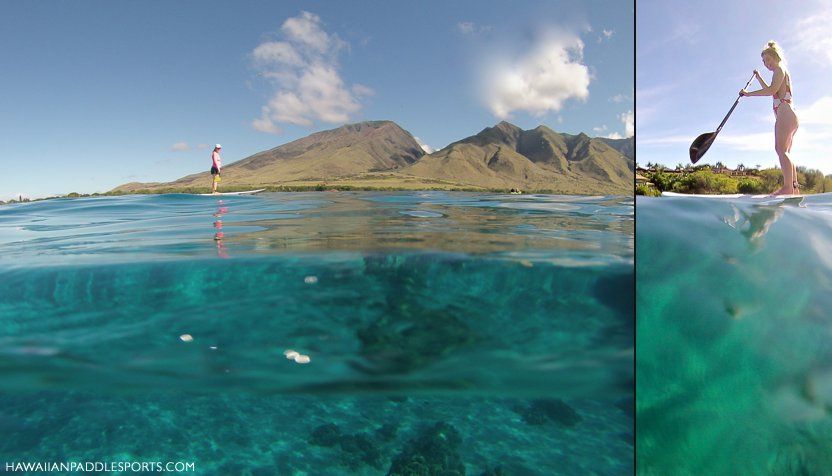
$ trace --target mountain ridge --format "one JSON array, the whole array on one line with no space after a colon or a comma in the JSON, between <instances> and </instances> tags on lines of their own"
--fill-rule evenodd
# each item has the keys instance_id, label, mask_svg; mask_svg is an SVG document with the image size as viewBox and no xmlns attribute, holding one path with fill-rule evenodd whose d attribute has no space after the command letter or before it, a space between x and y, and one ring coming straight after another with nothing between
<instances>
[{"instance_id":1,"label":"mountain ridge","mask_svg":"<svg viewBox=\"0 0 832 476\"><path fill-rule=\"evenodd\" d=\"M223 168L223 185L280 186L312 185L323 182L330 186L419 189L424 188L503 190L511 188L573 194L633 194L634 168L634 138L620 139L592 138L583 133L573 135L556 132L543 124L527 131L504 120L427 155L411 134L393 121L381 120L347 124L337 128L313 133L307 136L258 153L229 164ZM113 192L156 191L208 187L211 179L205 171L165 183L132 183L119 186Z\"/></svg>"}]
</instances>

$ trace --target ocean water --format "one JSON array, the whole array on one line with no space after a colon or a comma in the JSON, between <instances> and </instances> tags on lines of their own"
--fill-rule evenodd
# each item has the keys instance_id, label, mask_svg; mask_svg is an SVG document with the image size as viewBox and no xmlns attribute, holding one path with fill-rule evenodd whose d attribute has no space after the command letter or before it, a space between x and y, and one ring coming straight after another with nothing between
<instances>
[{"instance_id":1,"label":"ocean water","mask_svg":"<svg viewBox=\"0 0 832 476\"><path fill-rule=\"evenodd\" d=\"M223 198L174 195L58 199L0 207L0 436L0 462L189 462L197 474L431 474L604 475L631 474L634 466L633 325L633 200L621 197L519 196L442 192L370 193L271 193Z\"/></svg>"},{"instance_id":2,"label":"ocean water","mask_svg":"<svg viewBox=\"0 0 832 476\"><path fill-rule=\"evenodd\" d=\"M637 474L712 475L832 475L832 193L778 203L765 204L748 199L639 198L637 202Z\"/></svg>"}]
</instances>

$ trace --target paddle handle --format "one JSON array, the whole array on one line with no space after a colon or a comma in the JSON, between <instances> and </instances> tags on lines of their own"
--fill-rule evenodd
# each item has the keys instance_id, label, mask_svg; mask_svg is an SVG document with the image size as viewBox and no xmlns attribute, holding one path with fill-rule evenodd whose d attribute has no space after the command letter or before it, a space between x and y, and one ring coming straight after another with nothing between
<instances>
[{"instance_id":1,"label":"paddle handle","mask_svg":"<svg viewBox=\"0 0 832 476\"><path fill-rule=\"evenodd\" d=\"M737 106L739 101L742 96L738 94L738 97L731 108L718 127L713 135L717 135L721 130L734 110ZM748 81L743 89L746 89L754 78L756 74L752 74L751 78Z\"/></svg>"}]
</instances>

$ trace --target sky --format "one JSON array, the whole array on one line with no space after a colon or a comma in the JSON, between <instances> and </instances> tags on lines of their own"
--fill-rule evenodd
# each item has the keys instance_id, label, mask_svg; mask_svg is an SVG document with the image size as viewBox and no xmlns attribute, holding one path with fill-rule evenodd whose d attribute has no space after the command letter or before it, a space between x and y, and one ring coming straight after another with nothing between
<instances>
[{"instance_id":1,"label":"sky","mask_svg":"<svg viewBox=\"0 0 832 476\"><path fill-rule=\"evenodd\" d=\"M756 68L770 84L772 73L763 66L759 55L769 40L776 40L783 49L791 79L795 110L801 124L795 136L791 157L797 164L832 174L832 53L832 1L778 1L734 2L707 0L702 2L639 0L637 8L637 92L637 162L643 166L650 162L661 163L670 167L689 163L688 148L698 135L715 130ZM748 97L742 99L700 164L722 162L732 168L741 163L747 167L772 167L780 164L774 149L774 117L771 97ZM755 79L748 90L761 89Z\"/></svg>"},{"instance_id":2,"label":"sky","mask_svg":"<svg viewBox=\"0 0 832 476\"><path fill-rule=\"evenodd\" d=\"M511 1L339 2L102 1L61 1L0 2L0 63L5 74L0 75L0 201L21 195L33 198L70 193L104 192L126 182L168 181L209 168L212 145L222 143L225 165L316 132L364 120L393 120L418 138L426 149L438 149L506 119L527 130L542 124L560 132L609 137L632 137L634 117L634 2Z\"/></svg>"}]
</instances>

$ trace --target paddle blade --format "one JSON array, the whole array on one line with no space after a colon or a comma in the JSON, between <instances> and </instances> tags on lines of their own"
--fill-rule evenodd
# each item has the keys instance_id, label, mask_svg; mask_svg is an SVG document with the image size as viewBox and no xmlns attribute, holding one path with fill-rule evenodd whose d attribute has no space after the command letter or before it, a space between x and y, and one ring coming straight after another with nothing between
<instances>
[{"instance_id":1,"label":"paddle blade","mask_svg":"<svg viewBox=\"0 0 832 476\"><path fill-rule=\"evenodd\" d=\"M689 149L690 159L694 165L705 153L710 147L716 136L716 132L711 132L702 134L695 139Z\"/></svg>"}]
</instances>

